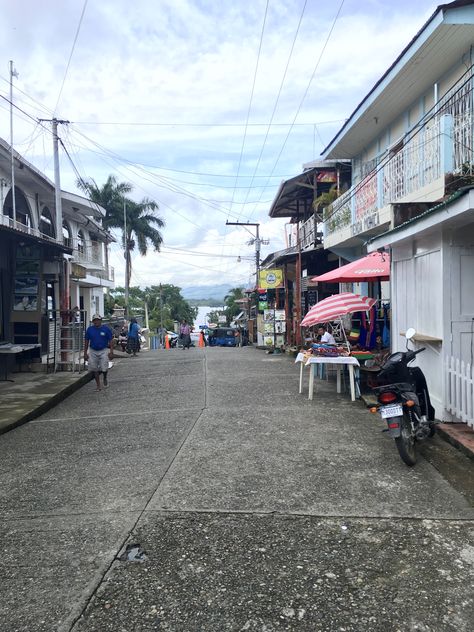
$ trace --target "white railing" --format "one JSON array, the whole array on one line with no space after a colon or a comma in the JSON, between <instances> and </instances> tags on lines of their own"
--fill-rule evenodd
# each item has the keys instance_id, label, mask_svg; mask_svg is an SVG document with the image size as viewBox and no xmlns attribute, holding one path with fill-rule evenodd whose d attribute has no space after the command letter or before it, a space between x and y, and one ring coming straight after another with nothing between
<instances>
[{"instance_id":1,"label":"white railing","mask_svg":"<svg viewBox=\"0 0 474 632\"><path fill-rule=\"evenodd\" d=\"M436 117L430 121L413 138L388 160L383 169L383 198L381 202L381 206L396 202L438 179L441 174L441 150L440 141L441 137L440 118Z\"/></svg>"},{"instance_id":2,"label":"white railing","mask_svg":"<svg viewBox=\"0 0 474 632\"><path fill-rule=\"evenodd\" d=\"M472 140L474 127L474 109L472 83L465 77L439 101L435 115L413 128L408 138L401 140L397 147L387 151L385 155L380 156L379 165L326 209L325 216L325 235L327 236L337 232L352 223L352 234L357 235L378 224L378 210L400 201L408 201L419 191L440 179L443 173L451 172L458 175L474 175L474 153Z\"/></svg>"},{"instance_id":3,"label":"white railing","mask_svg":"<svg viewBox=\"0 0 474 632\"><path fill-rule=\"evenodd\" d=\"M446 409L458 420L465 423L474 428L474 384L472 367L469 363L465 363L457 358L452 357L448 357L446 361L445 374L445 395Z\"/></svg>"},{"instance_id":4,"label":"white railing","mask_svg":"<svg viewBox=\"0 0 474 632\"><path fill-rule=\"evenodd\" d=\"M82 264L86 264L90 266L93 266L98 269L103 269L105 265L103 261L93 253L89 253L87 247L84 251L73 249L73 260L78 263Z\"/></svg>"},{"instance_id":5,"label":"white railing","mask_svg":"<svg viewBox=\"0 0 474 632\"><path fill-rule=\"evenodd\" d=\"M39 238L56 243L56 239L55 238L40 232L39 230L28 225L22 223L18 221L14 221L10 216L6 215L0 214L0 224L21 232L30 236L38 237Z\"/></svg>"}]
</instances>

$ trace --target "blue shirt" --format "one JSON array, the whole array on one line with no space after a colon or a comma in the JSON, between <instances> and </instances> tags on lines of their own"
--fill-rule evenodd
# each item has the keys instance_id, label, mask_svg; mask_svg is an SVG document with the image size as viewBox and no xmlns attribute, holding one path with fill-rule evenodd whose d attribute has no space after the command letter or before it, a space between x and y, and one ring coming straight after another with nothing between
<instances>
[{"instance_id":1,"label":"blue shirt","mask_svg":"<svg viewBox=\"0 0 474 632\"><path fill-rule=\"evenodd\" d=\"M108 347L110 342L112 339L112 332L110 328L102 324L99 328L93 325L87 328L85 336L86 340L88 340L91 348L97 351L102 350Z\"/></svg>"}]
</instances>

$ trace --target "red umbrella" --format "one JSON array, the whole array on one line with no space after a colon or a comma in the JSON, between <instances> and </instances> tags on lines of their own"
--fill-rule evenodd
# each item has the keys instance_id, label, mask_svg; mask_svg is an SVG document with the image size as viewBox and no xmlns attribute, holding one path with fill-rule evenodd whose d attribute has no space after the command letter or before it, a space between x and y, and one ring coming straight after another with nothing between
<instances>
[{"instance_id":1,"label":"red umbrella","mask_svg":"<svg viewBox=\"0 0 474 632\"><path fill-rule=\"evenodd\" d=\"M389 280L390 274L390 254L385 252L374 252L362 258L347 264L329 272L312 278L311 280L316 282L364 282L376 280L383 281Z\"/></svg>"},{"instance_id":2,"label":"red umbrella","mask_svg":"<svg viewBox=\"0 0 474 632\"><path fill-rule=\"evenodd\" d=\"M311 308L301 322L301 326L311 326L320 323L326 323L335 320L341 316L360 311L368 311L375 303L377 299L350 293L341 293L329 297L321 301Z\"/></svg>"}]
</instances>

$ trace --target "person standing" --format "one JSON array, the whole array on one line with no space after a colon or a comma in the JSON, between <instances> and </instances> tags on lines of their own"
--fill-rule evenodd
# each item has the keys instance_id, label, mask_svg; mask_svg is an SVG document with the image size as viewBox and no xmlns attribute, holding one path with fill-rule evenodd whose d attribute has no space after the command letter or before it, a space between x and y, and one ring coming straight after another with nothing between
<instances>
[{"instance_id":1,"label":"person standing","mask_svg":"<svg viewBox=\"0 0 474 632\"><path fill-rule=\"evenodd\" d=\"M84 351L84 358L88 363L89 371L94 373L96 384L96 392L101 391L100 375L102 372L103 378L103 385L106 389L108 385L107 375L109 359L113 357L112 338L112 332L110 328L102 324L102 317L98 314L94 314L92 318L92 324L87 329L85 334Z\"/></svg>"},{"instance_id":2,"label":"person standing","mask_svg":"<svg viewBox=\"0 0 474 632\"><path fill-rule=\"evenodd\" d=\"M189 349L191 344L191 328L185 319L183 319L180 328L180 338L182 342L183 349Z\"/></svg>"},{"instance_id":3,"label":"person standing","mask_svg":"<svg viewBox=\"0 0 474 632\"><path fill-rule=\"evenodd\" d=\"M130 322L128 333L127 342L127 353L132 353L134 357L140 349L140 337L139 339L140 328L135 318L132 318Z\"/></svg>"}]
</instances>

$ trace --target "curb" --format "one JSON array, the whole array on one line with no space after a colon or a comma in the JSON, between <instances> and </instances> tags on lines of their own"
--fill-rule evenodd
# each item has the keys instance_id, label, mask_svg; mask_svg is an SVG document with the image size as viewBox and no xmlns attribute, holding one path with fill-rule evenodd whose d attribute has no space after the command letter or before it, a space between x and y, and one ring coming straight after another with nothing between
<instances>
[{"instance_id":1,"label":"curb","mask_svg":"<svg viewBox=\"0 0 474 632\"><path fill-rule=\"evenodd\" d=\"M470 445L466 444L460 439L448 430L449 425L437 420L435 420L436 433L439 437L464 453L465 455L474 460L474 452ZM368 408L375 405L376 401L374 397L370 395L362 395L361 399Z\"/></svg>"},{"instance_id":2,"label":"curb","mask_svg":"<svg viewBox=\"0 0 474 632\"><path fill-rule=\"evenodd\" d=\"M1 428L0 429L0 435L8 432L36 418L50 409L65 399L74 392L93 379L93 373L87 372L75 382L69 385L35 408L29 411L22 416L16 419L9 424Z\"/></svg>"},{"instance_id":3,"label":"curb","mask_svg":"<svg viewBox=\"0 0 474 632\"><path fill-rule=\"evenodd\" d=\"M459 439L447 430L446 426L449 426L449 424L445 424L441 422L436 424L436 433L444 440L449 443L462 452L471 459L474 460L474 452L469 445L466 445L463 441Z\"/></svg>"}]
</instances>

